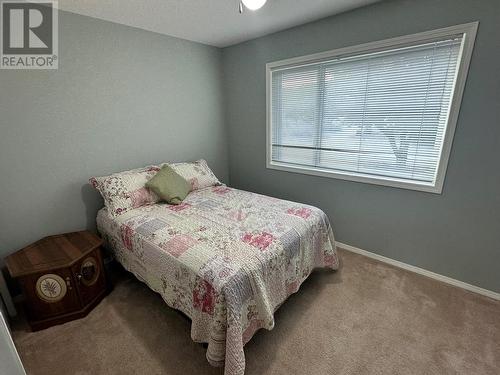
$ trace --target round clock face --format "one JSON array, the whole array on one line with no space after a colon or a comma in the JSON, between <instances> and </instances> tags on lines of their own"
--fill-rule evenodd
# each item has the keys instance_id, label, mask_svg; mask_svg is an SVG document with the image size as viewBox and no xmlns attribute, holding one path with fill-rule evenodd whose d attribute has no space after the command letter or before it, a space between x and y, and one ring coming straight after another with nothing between
<instances>
[{"instance_id":1,"label":"round clock face","mask_svg":"<svg viewBox=\"0 0 500 375\"><path fill-rule=\"evenodd\" d=\"M46 302L52 303L60 301L66 295L67 289L65 281L59 276L55 274L45 274L38 279L36 285L36 292L39 298Z\"/></svg>"}]
</instances>

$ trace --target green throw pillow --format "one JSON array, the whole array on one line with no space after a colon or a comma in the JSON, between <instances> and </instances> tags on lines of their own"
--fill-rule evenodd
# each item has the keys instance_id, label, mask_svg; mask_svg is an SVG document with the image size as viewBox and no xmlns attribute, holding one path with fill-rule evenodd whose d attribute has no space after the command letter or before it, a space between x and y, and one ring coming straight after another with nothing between
<instances>
[{"instance_id":1,"label":"green throw pillow","mask_svg":"<svg viewBox=\"0 0 500 375\"><path fill-rule=\"evenodd\" d=\"M191 189L190 184L182 177L178 174L169 166L165 165L157 174L146 183L146 186L152 190L162 199L170 204L180 204L185 197L187 196Z\"/></svg>"}]
</instances>

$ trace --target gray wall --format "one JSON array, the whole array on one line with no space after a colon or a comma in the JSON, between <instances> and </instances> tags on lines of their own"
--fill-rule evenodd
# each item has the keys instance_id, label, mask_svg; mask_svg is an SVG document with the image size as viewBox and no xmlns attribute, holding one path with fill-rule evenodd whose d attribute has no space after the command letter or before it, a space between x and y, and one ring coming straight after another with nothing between
<instances>
[{"instance_id":1,"label":"gray wall","mask_svg":"<svg viewBox=\"0 0 500 375\"><path fill-rule=\"evenodd\" d=\"M103 205L99 194L87 184L89 177L165 161L193 160L204 156L221 180L227 181L227 141L224 125L221 50L211 47L87 17L61 12L59 35L60 50L59 71L0 71L0 258L45 235L94 227L96 212Z\"/></svg>"},{"instance_id":2,"label":"gray wall","mask_svg":"<svg viewBox=\"0 0 500 375\"><path fill-rule=\"evenodd\" d=\"M226 119L230 139L229 160L231 182L233 186L266 194L316 205L326 211L333 223L337 240L492 290L500 291L500 280L498 269L500 262L500 40L500 2L496 0L404 0L383 2L224 49L223 56L226 93ZM433 194L265 169L265 124L266 120L265 63L273 61L467 22L480 20L479 30L454 141L444 188L442 195Z\"/></svg>"},{"instance_id":3,"label":"gray wall","mask_svg":"<svg viewBox=\"0 0 500 375\"><path fill-rule=\"evenodd\" d=\"M60 61L58 71L0 71L0 258L44 235L95 227L95 213L102 205L101 197L87 183L88 177L165 161L189 160L205 157L221 179L237 187L320 206L329 214L338 240L499 292L500 282L497 270L500 259L499 231L500 225L500 86L500 3L496 0L402 0L387 1L221 50L124 26L64 12L60 12ZM438 195L265 169L265 63L272 61L476 20L481 21L443 192Z\"/></svg>"}]
</instances>

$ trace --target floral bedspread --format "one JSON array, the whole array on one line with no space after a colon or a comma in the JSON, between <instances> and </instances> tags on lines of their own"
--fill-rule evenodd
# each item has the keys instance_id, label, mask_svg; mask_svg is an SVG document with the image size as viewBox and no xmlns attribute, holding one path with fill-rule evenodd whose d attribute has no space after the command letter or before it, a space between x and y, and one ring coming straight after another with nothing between
<instances>
[{"instance_id":1,"label":"floral bedspread","mask_svg":"<svg viewBox=\"0 0 500 375\"><path fill-rule=\"evenodd\" d=\"M98 213L97 224L100 232L120 263L162 296L168 305L183 312L192 319L191 336L194 341L208 343L207 360L214 366L225 366L225 375L243 375L245 367L244 346L259 328L273 329L274 323L274 311L291 294L297 291L300 285L317 266L337 269L339 263L328 217L318 208L222 186L214 186L191 192L181 205L155 204L134 209L112 219L104 208Z\"/></svg>"}]
</instances>

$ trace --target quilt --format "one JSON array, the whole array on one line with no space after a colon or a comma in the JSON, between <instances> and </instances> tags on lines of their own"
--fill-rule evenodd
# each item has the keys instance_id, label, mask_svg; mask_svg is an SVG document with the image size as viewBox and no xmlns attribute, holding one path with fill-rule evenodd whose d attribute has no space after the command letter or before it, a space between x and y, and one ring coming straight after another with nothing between
<instances>
[{"instance_id":1,"label":"quilt","mask_svg":"<svg viewBox=\"0 0 500 375\"><path fill-rule=\"evenodd\" d=\"M318 208L232 188L222 185L192 191L180 205L171 205L158 203L136 208L114 218L104 208L99 211L97 219L98 230L118 261L129 271L159 294L170 307L180 310L192 320L191 337L195 342L208 343L206 358L212 366L224 366L225 375L243 375L245 368L244 346L259 328L272 329L274 325L274 312L301 284L316 267L338 268L339 261L329 220L325 213Z\"/></svg>"}]
</instances>

